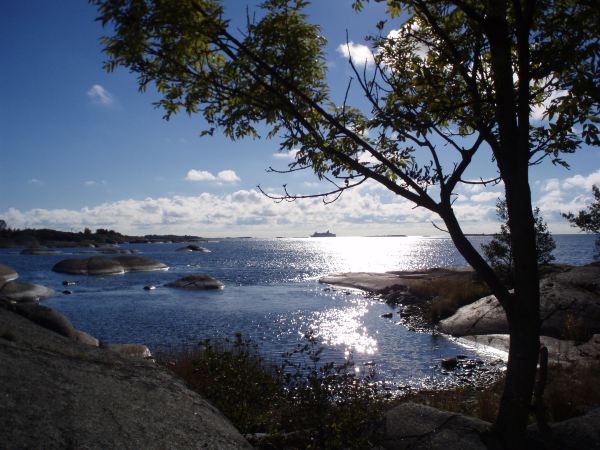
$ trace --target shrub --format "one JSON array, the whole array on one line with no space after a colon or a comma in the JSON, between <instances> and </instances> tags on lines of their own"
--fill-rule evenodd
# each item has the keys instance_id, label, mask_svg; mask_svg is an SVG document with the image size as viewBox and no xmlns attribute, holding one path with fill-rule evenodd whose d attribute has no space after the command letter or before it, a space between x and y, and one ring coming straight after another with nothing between
<instances>
[{"instance_id":1,"label":"shrub","mask_svg":"<svg viewBox=\"0 0 600 450\"><path fill-rule=\"evenodd\" d=\"M197 347L159 353L157 361L185 380L188 385L211 401L242 433L247 435L255 448L349 448L367 448L375 445L377 425L383 411L384 395L372 375L365 377L356 376L351 361L341 364L321 363L321 355L323 348L313 333L306 335L307 342L300 345L293 351L285 355L282 363L277 367L261 358L255 345L237 334L234 339L217 342L205 341ZM267 433L266 437L256 438L255 433Z\"/></svg>"}]
</instances>

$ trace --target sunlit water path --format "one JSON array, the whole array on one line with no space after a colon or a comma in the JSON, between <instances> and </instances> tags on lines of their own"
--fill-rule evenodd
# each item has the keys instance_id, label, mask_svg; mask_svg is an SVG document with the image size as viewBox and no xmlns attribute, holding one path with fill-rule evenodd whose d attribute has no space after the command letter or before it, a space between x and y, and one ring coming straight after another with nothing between
<instances>
[{"instance_id":1,"label":"sunlit water path","mask_svg":"<svg viewBox=\"0 0 600 450\"><path fill-rule=\"evenodd\" d=\"M460 354L470 357L486 357L443 336L412 332L397 322L399 318L385 319L380 315L392 311L389 307L356 291L326 290L317 281L319 277L334 272L408 270L466 265L449 239L420 237L339 237L308 239L232 239L203 243L212 253L175 253L180 244L152 244L130 245L147 257L158 259L171 267L167 272L135 273L106 277L82 277L53 273L50 269L59 260L75 256L88 256L69 249L62 255L25 256L14 250L0 249L0 262L16 268L22 280L46 285L60 292L56 297L46 300L45 304L66 314L76 326L106 342L140 342L154 349L167 346L192 345L208 338L231 337L236 331L253 340L267 358L275 361L302 341L305 333L312 329L326 345L321 360L340 362L351 355L359 372L373 366L381 378L403 384L417 384L434 382L444 377L438 366L439 359ZM557 263L584 264L592 261L593 237L582 235L558 235L556 253ZM206 273L225 282L226 288L219 291L192 292L160 286L184 275ZM60 294L64 279L77 280L73 295ZM147 283L159 285L155 291L142 290ZM471 237L476 246L490 238Z\"/></svg>"}]
</instances>

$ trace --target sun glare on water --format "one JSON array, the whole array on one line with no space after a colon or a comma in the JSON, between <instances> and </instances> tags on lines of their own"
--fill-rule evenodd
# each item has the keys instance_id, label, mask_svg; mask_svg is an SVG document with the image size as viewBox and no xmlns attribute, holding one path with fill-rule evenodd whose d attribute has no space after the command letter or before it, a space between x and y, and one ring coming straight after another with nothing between
<instances>
[{"instance_id":1,"label":"sun glare on water","mask_svg":"<svg viewBox=\"0 0 600 450\"><path fill-rule=\"evenodd\" d=\"M328 345L334 346L345 349L346 358L353 353L372 355L376 353L378 349L378 345L377 341L370 332L363 324L362 318L368 311L368 306L365 302L357 301L355 305L347 308L326 310L316 316L311 327L322 341Z\"/></svg>"}]
</instances>

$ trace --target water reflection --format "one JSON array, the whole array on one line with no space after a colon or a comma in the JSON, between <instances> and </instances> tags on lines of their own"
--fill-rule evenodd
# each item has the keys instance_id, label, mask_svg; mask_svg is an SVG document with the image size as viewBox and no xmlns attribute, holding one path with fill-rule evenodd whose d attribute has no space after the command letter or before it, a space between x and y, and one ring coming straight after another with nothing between
<instances>
[{"instance_id":1,"label":"water reflection","mask_svg":"<svg viewBox=\"0 0 600 450\"><path fill-rule=\"evenodd\" d=\"M330 309L317 313L311 325L311 327L324 344L344 349L345 355L348 359L354 353L366 355L372 355L376 353L378 349L378 345L377 341L373 336L369 334L369 330L364 325L364 317L368 312L368 305L366 301L361 301L357 300L353 306L344 308L334 309Z\"/></svg>"}]
</instances>

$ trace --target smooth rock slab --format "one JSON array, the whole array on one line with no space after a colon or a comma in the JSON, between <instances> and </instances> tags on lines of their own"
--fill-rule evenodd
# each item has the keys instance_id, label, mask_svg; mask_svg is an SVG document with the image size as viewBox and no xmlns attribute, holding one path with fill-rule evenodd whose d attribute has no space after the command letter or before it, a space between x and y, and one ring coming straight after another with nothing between
<instances>
[{"instance_id":1,"label":"smooth rock slab","mask_svg":"<svg viewBox=\"0 0 600 450\"><path fill-rule=\"evenodd\" d=\"M207 275L191 275L166 284L165 286L179 288L195 290L201 290L220 289L224 287L224 284L214 278Z\"/></svg>"},{"instance_id":2,"label":"smooth rock slab","mask_svg":"<svg viewBox=\"0 0 600 450\"><path fill-rule=\"evenodd\" d=\"M167 371L146 360L126 358L105 349L80 344L36 325L0 307L0 399L0 447L8 449L25 448L43 448L47 450L73 448L94 450L99 449L250 449L249 444L219 411Z\"/></svg>"},{"instance_id":3,"label":"smooth rock slab","mask_svg":"<svg viewBox=\"0 0 600 450\"><path fill-rule=\"evenodd\" d=\"M18 274L15 270L10 267L3 264L0 264L0 285L2 285L10 281L14 280L18 278Z\"/></svg>"},{"instance_id":4,"label":"smooth rock slab","mask_svg":"<svg viewBox=\"0 0 600 450\"><path fill-rule=\"evenodd\" d=\"M482 434L490 429L490 424L479 419L439 410L424 405L408 402L400 405L387 412L384 419L383 440L383 447L387 450L402 450L406 449L417 450L488 450L481 438Z\"/></svg>"},{"instance_id":5,"label":"smooth rock slab","mask_svg":"<svg viewBox=\"0 0 600 450\"><path fill-rule=\"evenodd\" d=\"M12 300L19 302L31 302L41 300L55 295L55 291L44 286L30 283L26 283L14 281L10 281L0 287L0 295Z\"/></svg>"},{"instance_id":6,"label":"smooth rock slab","mask_svg":"<svg viewBox=\"0 0 600 450\"><path fill-rule=\"evenodd\" d=\"M167 270L168 266L155 260L139 256L127 255L114 257L105 257L101 256L79 259L69 259L61 261L51 269L56 272L80 275L114 275L134 271L148 271Z\"/></svg>"}]
</instances>

